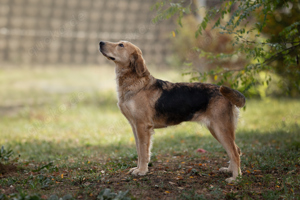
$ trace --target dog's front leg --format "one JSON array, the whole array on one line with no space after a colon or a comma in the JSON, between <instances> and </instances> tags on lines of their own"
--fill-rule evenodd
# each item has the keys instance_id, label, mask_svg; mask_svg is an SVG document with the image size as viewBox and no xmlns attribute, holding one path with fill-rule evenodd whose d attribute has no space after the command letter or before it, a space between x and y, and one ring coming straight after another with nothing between
<instances>
[{"instance_id":1,"label":"dog's front leg","mask_svg":"<svg viewBox=\"0 0 300 200\"><path fill-rule=\"evenodd\" d=\"M131 125L135 140L137 153L138 154L138 158L137 167L131 168L129 172L130 173L131 173L135 170L139 168L139 156L140 158L139 153L139 141L137 136L137 132L136 128L134 124L130 122L130 126Z\"/></svg>"},{"instance_id":2,"label":"dog's front leg","mask_svg":"<svg viewBox=\"0 0 300 200\"><path fill-rule=\"evenodd\" d=\"M138 123L135 125L136 135L136 139L138 143L137 145L138 157L138 168L132 170L132 174L135 175L145 175L148 171L148 163L150 162L150 158L151 152L150 154L151 142L151 136L153 132L153 126L145 123Z\"/></svg>"}]
</instances>

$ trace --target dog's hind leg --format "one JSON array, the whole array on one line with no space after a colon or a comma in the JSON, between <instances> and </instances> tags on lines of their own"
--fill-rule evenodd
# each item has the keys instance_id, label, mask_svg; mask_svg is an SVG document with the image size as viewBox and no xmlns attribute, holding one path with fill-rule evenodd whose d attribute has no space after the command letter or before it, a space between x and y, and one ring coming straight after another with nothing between
<instances>
[{"instance_id":1,"label":"dog's hind leg","mask_svg":"<svg viewBox=\"0 0 300 200\"><path fill-rule=\"evenodd\" d=\"M230 163L228 167L229 168L224 167L220 168L221 173L222 172L232 172L233 176L229 178L226 179L227 182L231 182L235 180L239 174L240 175L241 175L240 164L240 152L238 147L237 149L237 146L234 141L234 128L232 127L228 127L228 123L222 123L224 124L217 123L213 123L208 127L213 136L215 136L217 139L222 145L226 151L230 159Z\"/></svg>"}]
</instances>

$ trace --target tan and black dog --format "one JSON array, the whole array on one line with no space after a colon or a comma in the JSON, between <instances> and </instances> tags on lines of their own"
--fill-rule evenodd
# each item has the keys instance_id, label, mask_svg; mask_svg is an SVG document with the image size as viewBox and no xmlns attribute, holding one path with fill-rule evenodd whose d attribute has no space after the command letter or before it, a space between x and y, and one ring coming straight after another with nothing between
<instances>
[{"instance_id":1,"label":"tan and black dog","mask_svg":"<svg viewBox=\"0 0 300 200\"><path fill-rule=\"evenodd\" d=\"M138 156L138 162L137 166L129 171L134 175L145 175L148 171L148 164L150 160L151 138L155 128L161 128L178 124L185 121L201 122L206 125L211 133L224 147L230 159L229 168L223 167L219 171L234 173L231 178L226 179L227 182L232 182L241 174L240 165L240 149L235 143L235 128L237 123L239 111L237 107L243 107L245 104L245 97L239 92L228 87L202 83L173 83L154 78L149 72L147 68L140 49L131 43L126 41L122 41L115 43L101 41L99 45L100 51L107 58L115 63L115 67L118 97L118 106L131 125L134 134Z\"/></svg>"}]
</instances>

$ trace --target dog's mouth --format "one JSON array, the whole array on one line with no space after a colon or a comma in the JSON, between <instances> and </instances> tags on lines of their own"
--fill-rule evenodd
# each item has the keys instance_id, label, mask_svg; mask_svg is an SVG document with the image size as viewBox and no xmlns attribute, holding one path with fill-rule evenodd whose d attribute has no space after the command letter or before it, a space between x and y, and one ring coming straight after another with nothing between
<instances>
[{"instance_id":1,"label":"dog's mouth","mask_svg":"<svg viewBox=\"0 0 300 200\"><path fill-rule=\"evenodd\" d=\"M100 52L106 57L110 60L113 60L114 62L115 58L113 57L109 56L105 53L103 52L101 48L100 47Z\"/></svg>"}]
</instances>

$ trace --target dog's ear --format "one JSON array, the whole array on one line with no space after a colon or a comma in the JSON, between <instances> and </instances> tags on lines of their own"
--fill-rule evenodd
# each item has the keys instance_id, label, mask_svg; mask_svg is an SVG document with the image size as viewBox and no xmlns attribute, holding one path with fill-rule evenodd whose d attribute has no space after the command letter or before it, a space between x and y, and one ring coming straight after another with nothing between
<instances>
[{"instance_id":1,"label":"dog's ear","mask_svg":"<svg viewBox=\"0 0 300 200\"><path fill-rule=\"evenodd\" d=\"M141 54L137 52L134 52L131 56L130 60L131 62L131 67L135 70L138 75L138 76L142 77L148 74L149 74L149 73L144 62L144 59L143 59Z\"/></svg>"}]
</instances>

